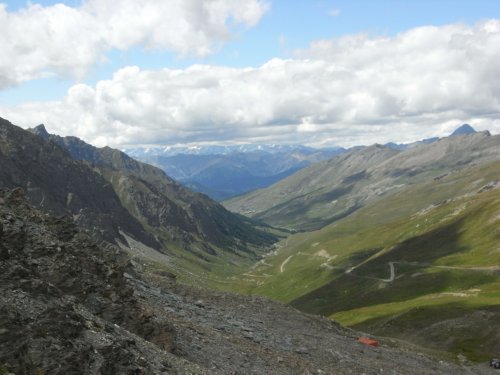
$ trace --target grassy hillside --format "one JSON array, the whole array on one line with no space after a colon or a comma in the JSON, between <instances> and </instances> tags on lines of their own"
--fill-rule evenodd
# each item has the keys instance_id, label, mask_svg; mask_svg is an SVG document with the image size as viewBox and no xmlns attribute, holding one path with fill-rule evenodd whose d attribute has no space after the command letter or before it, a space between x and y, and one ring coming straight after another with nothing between
<instances>
[{"instance_id":1,"label":"grassy hillside","mask_svg":"<svg viewBox=\"0 0 500 375\"><path fill-rule=\"evenodd\" d=\"M291 304L299 309L332 317L342 323L377 334L399 337L430 346L463 354L474 360L482 360L500 351L500 268L500 163L496 162L481 166L471 166L409 186L368 205L349 216L316 232L302 233L292 236L278 244L274 252L239 278L239 289L246 292L265 295Z\"/></svg>"},{"instance_id":2,"label":"grassy hillside","mask_svg":"<svg viewBox=\"0 0 500 375\"><path fill-rule=\"evenodd\" d=\"M316 230L350 215L366 205L374 203L399 190L404 190L410 186L434 179L438 180L447 175L470 165L483 165L500 159L500 136L491 136L487 131L468 135L445 138L431 144L421 144L400 152L380 145L351 150L328 161L310 166L270 187L226 201L225 206L233 211L262 220L270 225L301 231Z\"/></svg>"},{"instance_id":3,"label":"grassy hillside","mask_svg":"<svg viewBox=\"0 0 500 375\"><path fill-rule=\"evenodd\" d=\"M229 209L262 220L272 225L295 230L314 230L322 227L353 212L360 207L369 194L361 194L362 190L371 183L371 174L368 170L400 152L380 145L375 145L359 150L355 150L338 156L328 161L317 163L300 171L270 187L252 192L248 194L228 200L223 204Z\"/></svg>"}]
</instances>

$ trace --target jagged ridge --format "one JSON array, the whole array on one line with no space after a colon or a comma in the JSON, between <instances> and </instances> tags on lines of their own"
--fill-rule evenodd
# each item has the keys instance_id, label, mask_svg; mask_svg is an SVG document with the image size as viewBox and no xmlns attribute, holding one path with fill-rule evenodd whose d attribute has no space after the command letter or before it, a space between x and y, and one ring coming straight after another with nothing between
<instances>
[{"instance_id":1,"label":"jagged ridge","mask_svg":"<svg viewBox=\"0 0 500 375\"><path fill-rule=\"evenodd\" d=\"M244 219L238 217L204 195L191 192L170 178L159 168L134 160L121 151L107 147L99 148L90 145L75 137L64 137L48 134L44 126L40 125L31 130L42 138L56 143L69 151L74 159L90 163L113 187L123 204L135 218L154 231L156 235L167 241L171 241L190 251L198 248L209 254L215 255L218 248L238 252L252 253L255 247L268 245L274 241L273 236L255 229Z\"/></svg>"},{"instance_id":2,"label":"jagged ridge","mask_svg":"<svg viewBox=\"0 0 500 375\"><path fill-rule=\"evenodd\" d=\"M112 187L100 174L95 172L90 166L74 160L69 153L53 143L48 142L0 118L0 187L9 188L22 187L31 203L47 211L57 215L71 214L78 225L86 230L96 238L113 243L118 239L124 241L119 232L124 231L136 239L154 248L160 248L159 244L152 235L146 232L141 224L124 208Z\"/></svg>"}]
</instances>

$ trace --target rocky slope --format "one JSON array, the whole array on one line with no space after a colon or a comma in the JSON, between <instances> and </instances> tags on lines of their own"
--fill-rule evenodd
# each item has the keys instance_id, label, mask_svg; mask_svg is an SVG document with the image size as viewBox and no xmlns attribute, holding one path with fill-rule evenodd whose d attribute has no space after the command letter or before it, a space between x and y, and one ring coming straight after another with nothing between
<instances>
[{"instance_id":1,"label":"rocky slope","mask_svg":"<svg viewBox=\"0 0 500 375\"><path fill-rule=\"evenodd\" d=\"M70 154L55 144L46 141L0 118L0 187L10 188L21 187L25 190L28 198L31 203L47 211L57 215L68 214L73 216L78 225L86 230L96 238L113 243L118 239L125 241L121 235L120 231L151 247L158 249L160 244L122 205L119 198L110 184L98 173L91 166L75 161Z\"/></svg>"},{"instance_id":2,"label":"rocky slope","mask_svg":"<svg viewBox=\"0 0 500 375\"><path fill-rule=\"evenodd\" d=\"M274 237L256 229L245 219L229 212L220 205L204 195L191 192L170 178L159 168L134 160L121 151L107 147L97 148L75 137L64 137L48 134L42 124L31 131L46 141L55 143L67 150L75 160L82 161L89 164L106 180L111 184L122 204L149 232L154 234L163 244L171 244L205 259L217 254L218 251L228 251L254 257L254 250L273 242Z\"/></svg>"},{"instance_id":3,"label":"rocky slope","mask_svg":"<svg viewBox=\"0 0 500 375\"><path fill-rule=\"evenodd\" d=\"M165 372L170 367L188 369L184 364L178 365L176 359L161 350L170 348L173 337L173 329L169 322L155 317L149 307L134 294L134 290L127 282L124 272L130 265L122 252L111 245L105 248L97 246L89 237L79 232L73 222L67 217L55 218L35 210L27 204L22 189L18 188L11 191L0 190L0 276L1 280L0 307L0 363L2 367L16 374L39 374L158 373Z\"/></svg>"},{"instance_id":4,"label":"rocky slope","mask_svg":"<svg viewBox=\"0 0 500 375\"><path fill-rule=\"evenodd\" d=\"M380 348L372 348L356 342L357 332L342 328L330 320L300 313L292 308L260 298L252 298L216 292L176 284L174 275L162 273L143 275L139 264L129 261L120 249L112 245L98 246L67 217L56 218L37 211L27 204L22 189L0 190L0 371L18 374L246 374L440 374L461 374L484 373L481 369L466 368L434 359L393 341L382 339Z\"/></svg>"}]
</instances>

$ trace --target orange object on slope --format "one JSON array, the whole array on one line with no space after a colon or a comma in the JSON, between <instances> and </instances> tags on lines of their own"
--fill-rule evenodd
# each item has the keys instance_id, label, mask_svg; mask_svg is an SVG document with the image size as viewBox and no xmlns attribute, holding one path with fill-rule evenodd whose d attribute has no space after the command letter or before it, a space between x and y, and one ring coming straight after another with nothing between
<instances>
[{"instance_id":1,"label":"orange object on slope","mask_svg":"<svg viewBox=\"0 0 500 375\"><path fill-rule=\"evenodd\" d=\"M379 346L379 341L365 337L359 337L357 340L357 341L366 345L377 347Z\"/></svg>"}]
</instances>

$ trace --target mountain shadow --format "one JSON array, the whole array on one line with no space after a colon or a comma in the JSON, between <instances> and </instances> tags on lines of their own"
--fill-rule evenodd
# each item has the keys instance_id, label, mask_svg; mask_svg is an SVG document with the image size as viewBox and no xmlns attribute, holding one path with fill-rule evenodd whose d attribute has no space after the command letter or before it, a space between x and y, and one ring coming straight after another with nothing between
<instances>
[{"instance_id":1,"label":"mountain shadow","mask_svg":"<svg viewBox=\"0 0 500 375\"><path fill-rule=\"evenodd\" d=\"M256 215L255 218L266 222L272 222L276 225L292 226L297 222L302 222L304 216L311 207L317 205L324 208L333 201L348 195L354 189L354 185L342 186L322 194L314 192L298 196L286 202L274 206L270 209ZM331 209L329 214L318 218L310 217L308 221L300 225L300 231L310 231L319 229L333 222L349 215L362 207L356 203L350 206L339 209Z\"/></svg>"},{"instance_id":2,"label":"mountain shadow","mask_svg":"<svg viewBox=\"0 0 500 375\"><path fill-rule=\"evenodd\" d=\"M315 290L292 301L291 305L304 311L321 314L327 316L337 312L363 307L408 300L432 293L439 293L451 287L455 289L467 289L496 280L495 276L482 273L471 272L455 269L445 269L433 270L431 266L434 261L451 254L468 251L467 247L461 245L459 239L464 218L421 235L409 239L401 243L388 252L364 263L349 273L344 272L327 284ZM401 277L397 277L392 282L386 282L390 275L389 262L395 262L396 274ZM417 278L408 276L418 270L421 274ZM356 252L353 257L358 257Z\"/></svg>"}]
</instances>

